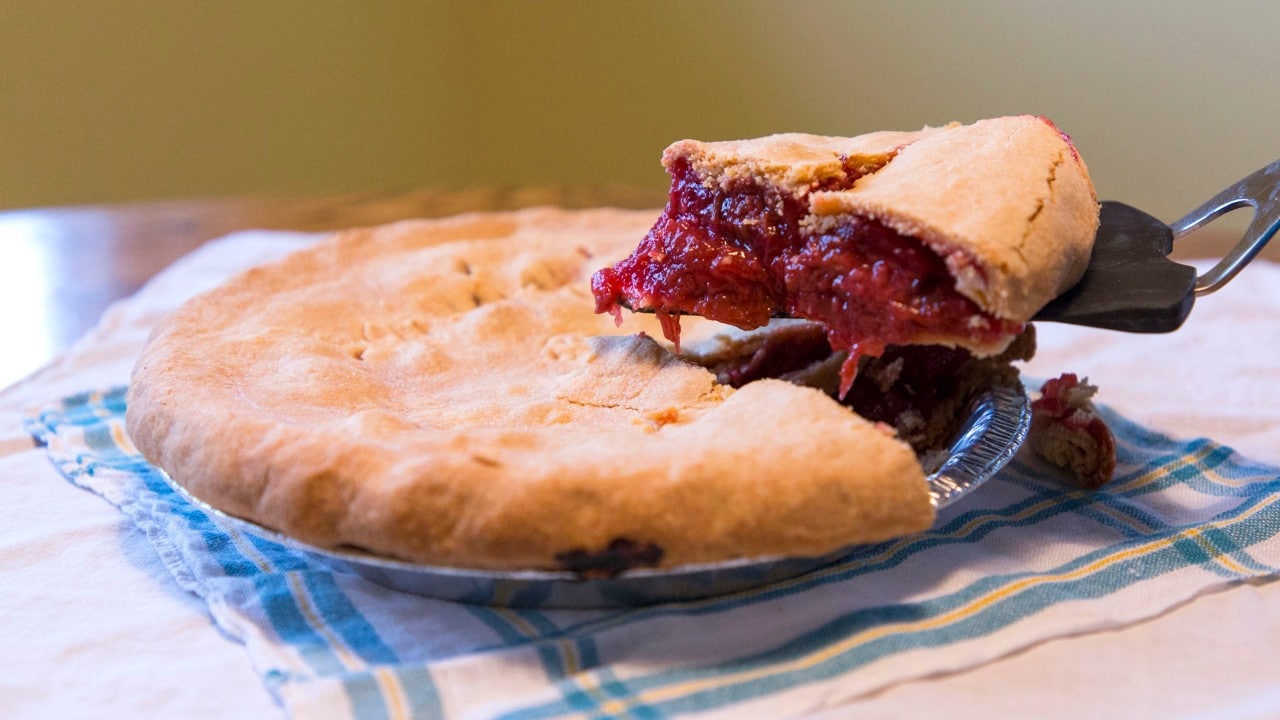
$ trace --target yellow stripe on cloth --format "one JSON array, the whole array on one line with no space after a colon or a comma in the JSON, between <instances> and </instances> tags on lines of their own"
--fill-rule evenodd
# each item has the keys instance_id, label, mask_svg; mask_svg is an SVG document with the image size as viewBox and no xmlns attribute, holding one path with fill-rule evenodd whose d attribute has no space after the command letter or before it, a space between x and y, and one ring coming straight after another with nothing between
<instances>
[{"instance_id":1,"label":"yellow stripe on cloth","mask_svg":"<svg viewBox=\"0 0 1280 720\"><path fill-rule=\"evenodd\" d=\"M322 636L333 650L340 663L348 670L362 670L366 668L365 664L322 619L313 601L302 585L300 577L297 573L285 573L285 578L291 592L298 602L298 607L303 618L316 632Z\"/></svg>"},{"instance_id":2,"label":"yellow stripe on cloth","mask_svg":"<svg viewBox=\"0 0 1280 720\"><path fill-rule=\"evenodd\" d=\"M225 533L241 555L252 561L259 570L265 573L274 571L274 568L266 556L261 553L235 528L215 520L215 524Z\"/></svg>"},{"instance_id":3,"label":"yellow stripe on cloth","mask_svg":"<svg viewBox=\"0 0 1280 720\"><path fill-rule=\"evenodd\" d=\"M1189 466L1199 466L1210 454L1221 449L1221 447L1207 442L1203 447L1168 464L1156 467L1125 482L1119 483L1113 483L1107 486L1108 491L1117 494L1125 494L1151 484L1173 473ZM1200 466L1199 471L1204 472L1204 468Z\"/></svg>"},{"instance_id":4,"label":"yellow stripe on cloth","mask_svg":"<svg viewBox=\"0 0 1280 720\"><path fill-rule=\"evenodd\" d=\"M407 697L399 678L394 671L386 667L379 667L373 671L373 676L384 698L389 717L395 720L408 720L412 715Z\"/></svg>"},{"instance_id":5,"label":"yellow stripe on cloth","mask_svg":"<svg viewBox=\"0 0 1280 720\"><path fill-rule=\"evenodd\" d=\"M561 638L557 643L565 671L565 679L573 683L599 703L606 703L610 702L604 695L593 672L585 670L575 647L568 638ZM541 634L518 613L506 608L497 607L491 609L498 615L502 616L510 624L528 638L537 638Z\"/></svg>"},{"instance_id":6,"label":"yellow stripe on cloth","mask_svg":"<svg viewBox=\"0 0 1280 720\"><path fill-rule=\"evenodd\" d=\"M122 452L131 455L140 455L140 453L133 444L127 433L123 422L118 419L110 420L109 427L113 441Z\"/></svg>"}]
</instances>

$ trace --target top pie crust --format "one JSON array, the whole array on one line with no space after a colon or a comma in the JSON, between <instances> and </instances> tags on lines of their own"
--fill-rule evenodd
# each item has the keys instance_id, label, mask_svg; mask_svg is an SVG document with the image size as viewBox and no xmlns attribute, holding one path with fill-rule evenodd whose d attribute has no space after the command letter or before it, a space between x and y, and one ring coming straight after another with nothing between
<instances>
[{"instance_id":1,"label":"top pie crust","mask_svg":"<svg viewBox=\"0 0 1280 720\"><path fill-rule=\"evenodd\" d=\"M656 212L539 210L411 222L346 232L276 263L251 270L186 304L157 327L135 366L128 401L128 431L143 454L198 497L222 510L322 547L354 546L395 558L435 565L495 569L555 568L565 553L602 551L619 539L661 548L663 566L770 555L812 555L919 531L933 521L923 470L908 447L818 391L775 380L756 381L734 391L655 341L657 322L639 318L621 333L608 316L595 315L588 281L592 270L622 258L653 222Z\"/></svg>"},{"instance_id":2,"label":"top pie crust","mask_svg":"<svg viewBox=\"0 0 1280 720\"><path fill-rule=\"evenodd\" d=\"M669 168L679 159L686 159L700 176L726 187L739 178L765 180L798 196L808 192L815 185L831 180L843 180L852 169L860 174L874 171L887 163L898 151L924 137L937 133L940 129L927 128L916 132L880 131L853 137L822 136L802 133L783 133L752 139L714 142L682 140L672 144L663 153L663 165Z\"/></svg>"}]
</instances>

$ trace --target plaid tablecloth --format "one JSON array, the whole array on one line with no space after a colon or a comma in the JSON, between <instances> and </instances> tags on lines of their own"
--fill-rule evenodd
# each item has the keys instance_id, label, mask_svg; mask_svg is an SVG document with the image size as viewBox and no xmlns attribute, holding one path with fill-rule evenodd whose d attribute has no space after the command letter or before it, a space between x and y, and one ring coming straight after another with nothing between
<instances>
[{"instance_id":1,"label":"plaid tablecloth","mask_svg":"<svg viewBox=\"0 0 1280 720\"><path fill-rule=\"evenodd\" d=\"M28 427L67 479L115 504L148 536L181 586L203 598L220 629L245 645L266 685L290 711L306 717L662 717L678 714L784 716L832 704L904 679L971 666L1047 638L1109 628L1159 613L1204 591L1280 571L1280 472L1207 440L1175 441L1108 413L1118 437L1120 463L1114 484L1097 493L1069 490L1027 452L978 492L942 513L934 530L856 551L836 564L788 581L722 598L621 610L506 609L444 602L391 592L354 576L334 571L314 557L224 525L178 495L130 444L124 422L124 387L76 395L31 419Z\"/></svg>"}]
</instances>

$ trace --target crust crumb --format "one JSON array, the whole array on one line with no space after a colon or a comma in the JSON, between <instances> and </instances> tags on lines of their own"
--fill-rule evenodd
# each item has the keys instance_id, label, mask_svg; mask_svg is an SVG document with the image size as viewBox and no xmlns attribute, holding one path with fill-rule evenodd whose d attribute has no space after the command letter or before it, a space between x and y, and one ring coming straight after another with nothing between
<instances>
[{"instance_id":1,"label":"crust crumb","mask_svg":"<svg viewBox=\"0 0 1280 720\"><path fill-rule=\"evenodd\" d=\"M498 460L487 456L471 452L470 459L476 463L488 467L501 467L502 463Z\"/></svg>"},{"instance_id":2,"label":"crust crumb","mask_svg":"<svg viewBox=\"0 0 1280 720\"><path fill-rule=\"evenodd\" d=\"M1097 387L1089 384L1087 378L1080 379L1074 374L1068 373L1046 382L1041 390L1042 396L1032 403L1031 446L1039 456L1068 473L1076 486L1086 489L1096 489L1106 484L1114 473L1117 461L1114 436L1092 403Z\"/></svg>"},{"instance_id":3,"label":"crust crumb","mask_svg":"<svg viewBox=\"0 0 1280 720\"><path fill-rule=\"evenodd\" d=\"M676 407L668 407L647 412L644 416L653 431L656 431L666 425L679 422L680 418L680 410Z\"/></svg>"}]
</instances>

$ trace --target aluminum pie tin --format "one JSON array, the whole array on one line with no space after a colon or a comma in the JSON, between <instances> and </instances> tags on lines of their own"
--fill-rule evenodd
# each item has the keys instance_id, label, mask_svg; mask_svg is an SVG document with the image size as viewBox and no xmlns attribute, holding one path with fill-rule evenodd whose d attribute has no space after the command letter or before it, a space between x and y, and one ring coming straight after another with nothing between
<instances>
[{"instance_id":1,"label":"aluminum pie tin","mask_svg":"<svg viewBox=\"0 0 1280 720\"><path fill-rule=\"evenodd\" d=\"M610 577L584 577L568 571L498 571L424 565L391 559L354 549L322 549L259 525L227 514L196 498L162 471L161 475L180 495L227 527L297 550L336 570L353 574L390 589L442 600L510 607L573 608L627 607L699 599L756 588L798 576L841 559L854 550L851 546L820 557L758 557L664 568L638 568ZM988 480L1009 462L1026 438L1031 421L1030 401L1022 385L990 387L977 395L967 407L967 415L939 468L927 477L934 506L938 509L951 505Z\"/></svg>"}]
</instances>

